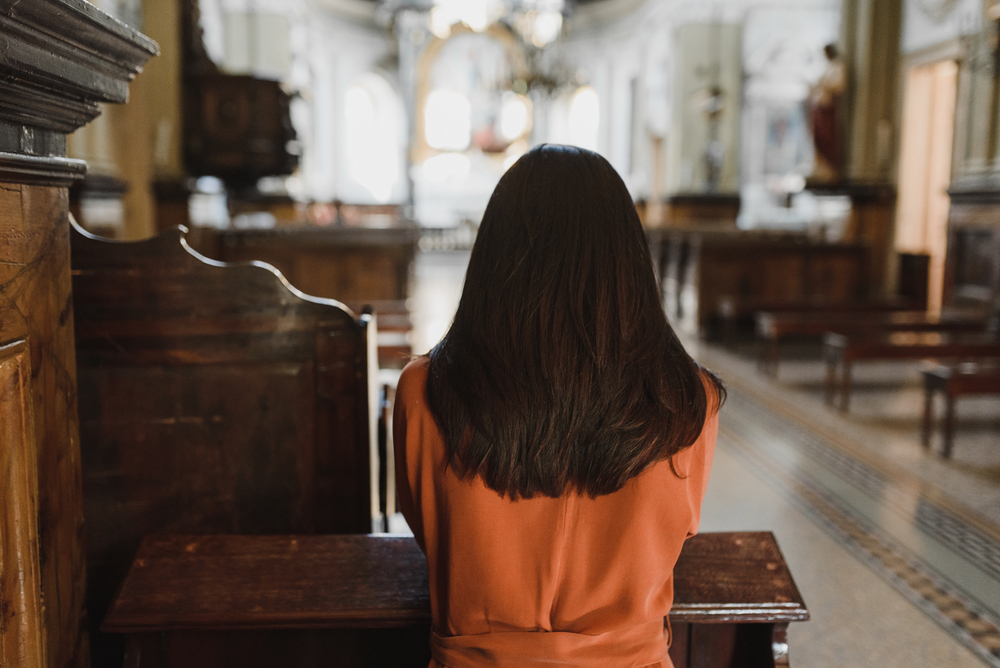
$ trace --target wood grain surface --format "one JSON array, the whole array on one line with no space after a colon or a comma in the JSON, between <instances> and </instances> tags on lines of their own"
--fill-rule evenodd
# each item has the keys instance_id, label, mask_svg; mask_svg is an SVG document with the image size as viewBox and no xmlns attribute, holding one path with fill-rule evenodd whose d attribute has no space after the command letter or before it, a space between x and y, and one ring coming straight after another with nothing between
<instances>
[{"instance_id":1,"label":"wood grain surface","mask_svg":"<svg viewBox=\"0 0 1000 668\"><path fill-rule=\"evenodd\" d=\"M0 665L28 668L42 668L46 665L44 644L37 525L37 502L36 445L32 420L31 379L28 345L22 340L0 347L0 394L4 399L0 404L0 477L0 552L3 556L0 575Z\"/></svg>"},{"instance_id":2,"label":"wood grain surface","mask_svg":"<svg viewBox=\"0 0 1000 668\"><path fill-rule=\"evenodd\" d=\"M372 527L373 400L371 395L375 357L369 341L371 324L367 316L357 318L339 302L308 297L291 288L277 270L259 263L231 265L210 261L189 250L179 229L142 242L114 242L96 238L74 227L72 242L85 513L87 518L88 604L93 622L98 623L125 575L144 534L178 532L264 534L369 532Z\"/></svg>"},{"instance_id":3,"label":"wood grain surface","mask_svg":"<svg viewBox=\"0 0 1000 668\"><path fill-rule=\"evenodd\" d=\"M34 185L0 183L0 346L19 341L26 341L25 358L31 371L30 382L16 392L4 393L0 404L11 419L31 418L34 464L37 475L37 506L38 552L46 660L50 666L70 666L86 660L86 635L83 623L85 583L82 501L70 269L67 189ZM7 563L12 554L6 545L0 545L1 571L11 567L18 574L19 565ZM22 389L31 386L26 399Z\"/></svg>"},{"instance_id":4,"label":"wood grain surface","mask_svg":"<svg viewBox=\"0 0 1000 668\"><path fill-rule=\"evenodd\" d=\"M369 536L217 536L150 536L144 542L103 628L108 633L132 633L169 630L200 630L406 627L430 622L426 560L411 537ZM701 534L687 540L675 570L675 603L669 617L672 623L713 622L768 623L806 620L809 615L772 535L764 532Z\"/></svg>"}]
</instances>

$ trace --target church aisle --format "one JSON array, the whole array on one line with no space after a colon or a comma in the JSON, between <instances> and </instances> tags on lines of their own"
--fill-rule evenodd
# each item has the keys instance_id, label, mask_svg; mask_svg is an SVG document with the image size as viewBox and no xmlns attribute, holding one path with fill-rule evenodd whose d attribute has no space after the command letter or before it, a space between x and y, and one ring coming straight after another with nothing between
<instances>
[{"instance_id":1,"label":"church aisle","mask_svg":"<svg viewBox=\"0 0 1000 668\"><path fill-rule=\"evenodd\" d=\"M920 394L904 384L889 391L885 383L863 384L871 395L858 402L862 417L842 416L824 407L820 398L801 388L808 371L801 368L795 382L766 380L755 372L751 361L714 348L700 347L698 357L723 375L731 389L720 427L719 454L706 502L703 531L771 529L776 535L813 616L813 621L792 626L793 666L1000 665L1000 534L995 523L965 503L970 487L998 495L994 485L970 474L969 469L924 453L916 440L917 418L885 420L878 415L911 405ZM814 364L811 372L821 373L821 366Z\"/></svg>"},{"instance_id":2,"label":"church aisle","mask_svg":"<svg viewBox=\"0 0 1000 668\"><path fill-rule=\"evenodd\" d=\"M759 470L746 466L727 430L721 433L703 512L701 531L768 530L774 532L812 617L808 622L789 625L790 663L797 668L909 668L916 666L967 668L977 665L989 665L893 588L889 583L816 524L815 520L770 483Z\"/></svg>"}]
</instances>

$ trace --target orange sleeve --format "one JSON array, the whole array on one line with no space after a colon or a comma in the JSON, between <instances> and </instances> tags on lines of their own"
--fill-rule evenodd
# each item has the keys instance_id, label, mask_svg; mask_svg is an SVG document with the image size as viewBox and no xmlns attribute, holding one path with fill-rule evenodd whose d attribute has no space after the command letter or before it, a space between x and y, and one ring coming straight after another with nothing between
<instances>
[{"instance_id":1,"label":"orange sleeve","mask_svg":"<svg viewBox=\"0 0 1000 668\"><path fill-rule=\"evenodd\" d=\"M715 450L718 429L719 417L717 410L713 410L707 418L701 434L695 444L691 447L692 457L688 471L688 493L689 503L692 510L692 521L688 533L688 537L697 533L700 524L701 508L706 490Z\"/></svg>"},{"instance_id":2,"label":"orange sleeve","mask_svg":"<svg viewBox=\"0 0 1000 668\"><path fill-rule=\"evenodd\" d=\"M701 509L714 457L719 423L720 397L719 391L712 380L704 373L702 379L707 397L706 418L700 436L689 450L689 459L686 472L687 482L688 500L692 513L692 521L688 533L689 537L697 533L700 523Z\"/></svg>"},{"instance_id":3,"label":"orange sleeve","mask_svg":"<svg viewBox=\"0 0 1000 668\"><path fill-rule=\"evenodd\" d=\"M420 547L424 549L422 518L417 511L416 500L412 484L414 472L410 449L419 445L419 433L411 433L408 427L408 414L415 401L419 402L426 389L420 383L424 377L412 363L402 373L399 380L393 408L393 435L397 504Z\"/></svg>"}]
</instances>

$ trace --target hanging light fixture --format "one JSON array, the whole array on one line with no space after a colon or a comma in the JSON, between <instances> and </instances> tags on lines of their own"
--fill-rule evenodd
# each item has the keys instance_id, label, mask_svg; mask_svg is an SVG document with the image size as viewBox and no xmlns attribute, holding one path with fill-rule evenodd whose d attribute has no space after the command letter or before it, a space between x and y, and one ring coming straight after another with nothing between
<instances>
[{"instance_id":1,"label":"hanging light fixture","mask_svg":"<svg viewBox=\"0 0 1000 668\"><path fill-rule=\"evenodd\" d=\"M544 48L556 40L561 33L563 25L563 15L566 8L565 0L460 0L434 0L429 15L429 26L432 33L440 39L446 39L450 36L453 26L463 24L475 32L482 32L498 21L503 21L513 28L527 45Z\"/></svg>"},{"instance_id":2,"label":"hanging light fixture","mask_svg":"<svg viewBox=\"0 0 1000 668\"><path fill-rule=\"evenodd\" d=\"M565 0L523 0L512 8L512 24L520 34L525 43L532 45L538 48L543 48L556 40L561 32L565 7Z\"/></svg>"},{"instance_id":3,"label":"hanging light fixture","mask_svg":"<svg viewBox=\"0 0 1000 668\"><path fill-rule=\"evenodd\" d=\"M435 0L430 13L430 26L433 33L440 38L445 39L449 36L453 25L463 24L475 32L483 32L504 15L505 7L502 0Z\"/></svg>"}]
</instances>

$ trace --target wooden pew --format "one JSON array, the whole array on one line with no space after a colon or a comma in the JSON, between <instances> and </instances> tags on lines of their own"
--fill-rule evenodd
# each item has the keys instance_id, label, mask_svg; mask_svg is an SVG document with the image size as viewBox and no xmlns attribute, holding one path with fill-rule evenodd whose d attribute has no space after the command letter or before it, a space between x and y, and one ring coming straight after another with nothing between
<instances>
[{"instance_id":1,"label":"wooden pew","mask_svg":"<svg viewBox=\"0 0 1000 668\"><path fill-rule=\"evenodd\" d=\"M731 304L732 326L764 304L834 304L860 302L870 293L866 272L868 250L862 246L850 244L817 243L795 234L768 233L733 230L729 232L692 230L673 234L669 242L672 247L681 243L684 247L672 252L665 271L667 278L664 290L680 301L678 305L667 304L668 314L677 309L704 334L710 335L717 329L726 327L724 319L719 321L723 302Z\"/></svg>"},{"instance_id":2,"label":"wooden pew","mask_svg":"<svg viewBox=\"0 0 1000 668\"><path fill-rule=\"evenodd\" d=\"M932 332L899 332L871 335L849 335L830 332L823 337L823 356L827 367L825 385L826 403L834 405L839 384L840 410L845 413L849 410L853 364L858 361L882 359L910 360L933 359L952 359L956 360L1000 357L1000 339L993 333L973 334L956 334Z\"/></svg>"},{"instance_id":3,"label":"wooden pew","mask_svg":"<svg viewBox=\"0 0 1000 668\"><path fill-rule=\"evenodd\" d=\"M379 320L379 368L403 368L409 359L410 349L407 336L410 328L409 313L406 307L410 277L420 236L420 228L390 212L393 206L380 215L388 225L383 227L329 226L325 227L300 225L260 230L230 230L199 234L197 250L214 259L227 262L263 261L278 269L290 284L310 295L339 300L351 307L371 305ZM344 216L358 207L343 205Z\"/></svg>"},{"instance_id":4,"label":"wooden pew","mask_svg":"<svg viewBox=\"0 0 1000 668\"><path fill-rule=\"evenodd\" d=\"M380 369L401 369L414 357L410 339L412 324L411 316L405 298L396 300L344 300L345 304L357 313L365 309L369 310L377 317L378 325L377 339L378 365Z\"/></svg>"},{"instance_id":5,"label":"wooden pew","mask_svg":"<svg viewBox=\"0 0 1000 668\"><path fill-rule=\"evenodd\" d=\"M182 227L145 241L129 243L104 241L75 227L71 241L87 559L88 603L92 624L100 623L145 534L160 532L269 534L370 533L377 509L376 403L374 322L368 314L357 318L339 302L308 297L291 288L277 270L260 263L230 265L205 259L187 248Z\"/></svg>"},{"instance_id":6,"label":"wooden pew","mask_svg":"<svg viewBox=\"0 0 1000 668\"><path fill-rule=\"evenodd\" d=\"M862 293L861 298L856 297L830 299L823 295L810 295L806 298L777 298L758 295L726 296L719 300L718 316L722 323L724 343L731 347L735 345L742 323L748 319L752 319L759 340L760 334L759 314L763 311L790 319L789 334L799 333L821 335L830 328L817 330L817 326L805 327L806 331L795 331L803 327L794 322L796 314L818 318L827 315L834 319L842 315L874 318L900 311L913 311L917 313L925 313L927 309L927 255L900 253L898 259L897 293L895 297L884 299L867 299Z\"/></svg>"},{"instance_id":7,"label":"wooden pew","mask_svg":"<svg viewBox=\"0 0 1000 668\"><path fill-rule=\"evenodd\" d=\"M128 634L128 668L289 666L384 666L424 668L429 659L430 608L425 558L412 538L383 536L150 536L144 542L104 625L105 632ZM771 533L702 534L687 540L675 569L675 602L670 614L673 639L671 654L675 665L696 668L788 666L787 623L810 617Z\"/></svg>"},{"instance_id":8,"label":"wooden pew","mask_svg":"<svg viewBox=\"0 0 1000 668\"><path fill-rule=\"evenodd\" d=\"M930 449L930 438L933 419L933 395L940 391L945 397L945 411L942 429L943 435L943 446L942 453L945 458L951 457L954 428L954 404L957 397L970 394L1000 394L1000 366L995 362L985 364L973 362L955 365L934 364L922 371L925 394L925 402L922 423L922 444L925 448Z\"/></svg>"},{"instance_id":9,"label":"wooden pew","mask_svg":"<svg viewBox=\"0 0 1000 668\"><path fill-rule=\"evenodd\" d=\"M947 313L932 316L924 311L888 311L854 310L847 308L818 311L757 311L755 318L757 345L758 367L773 377L777 375L779 358L779 347L782 339L793 336L821 336L828 331L845 334L877 333L902 331L923 332L961 332L984 331L987 319L981 315L966 313Z\"/></svg>"},{"instance_id":10,"label":"wooden pew","mask_svg":"<svg viewBox=\"0 0 1000 668\"><path fill-rule=\"evenodd\" d=\"M743 322L749 318L756 330L756 316L762 312L788 314L816 314L820 315L832 312L855 314L859 316L872 316L900 311L913 310L908 302L900 300L874 301L841 301L807 300L782 301L750 299L737 299L730 297L720 298L717 315L721 323L724 344L731 349L737 343Z\"/></svg>"}]
</instances>

